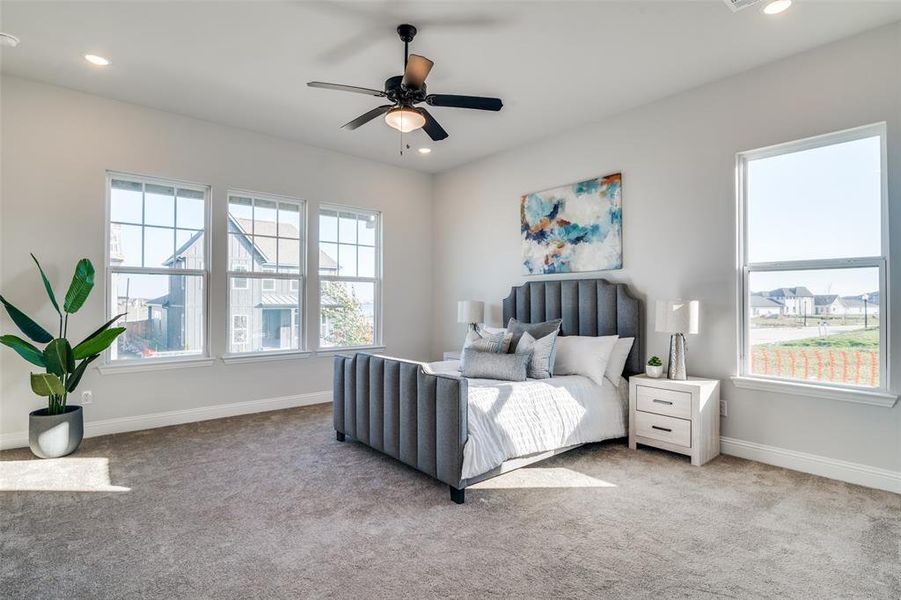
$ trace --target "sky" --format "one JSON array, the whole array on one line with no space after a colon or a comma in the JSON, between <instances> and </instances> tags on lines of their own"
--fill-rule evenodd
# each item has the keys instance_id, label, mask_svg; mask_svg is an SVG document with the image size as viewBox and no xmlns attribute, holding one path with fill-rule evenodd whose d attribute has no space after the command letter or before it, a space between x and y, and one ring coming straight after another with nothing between
<instances>
[{"instance_id":1,"label":"sky","mask_svg":"<svg viewBox=\"0 0 901 600\"><path fill-rule=\"evenodd\" d=\"M748 262L881 256L881 139L876 136L862 139L748 162ZM806 286L816 294L858 295L878 290L879 284L878 269L839 269L829 271L779 272L757 273L752 277L751 291L761 291L778 287Z\"/></svg>"}]
</instances>

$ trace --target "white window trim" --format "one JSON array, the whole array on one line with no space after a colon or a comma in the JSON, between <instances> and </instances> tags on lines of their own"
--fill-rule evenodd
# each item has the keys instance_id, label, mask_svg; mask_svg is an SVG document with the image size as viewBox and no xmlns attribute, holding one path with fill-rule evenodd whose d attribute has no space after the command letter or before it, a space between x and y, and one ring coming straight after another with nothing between
<instances>
[{"instance_id":1,"label":"white window trim","mask_svg":"<svg viewBox=\"0 0 901 600\"><path fill-rule=\"evenodd\" d=\"M882 122L736 154L736 204L737 308L739 317L737 321L737 376L731 378L736 387L890 407L897 403L898 395L891 391L891 376L889 363L891 326L889 290L890 286L889 218L887 140L887 124ZM747 264L747 191L746 170L748 161L852 141L875 136L881 137L881 256L757 263ZM747 326L750 319L748 296L750 273L780 270L820 270L871 267L879 269L881 303L879 320L880 332L880 386L876 388L770 377L751 374L749 365L750 343Z\"/></svg>"},{"instance_id":2,"label":"white window trim","mask_svg":"<svg viewBox=\"0 0 901 600\"><path fill-rule=\"evenodd\" d=\"M105 176L104 274L104 302L107 319L116 314L111 302L113 273L125 273L159 275L173 275L202 276L204 294L203 305L204 347L201 353L134 360L120 359L115 361L111 360L111 348L104 351L102 362L96 369L103 374L138 372L144 370L177 368L183 366L207 366L213 363L210 353L211 343L210 318L210 293L209 284L212 260L211 230L210 232L212 190L210 185L173 178L164 178L124 172L107 170ZM111 183L114 178L165 186L173 186L204 193L204 270L133 267L111 267L110 261L111 209Z\"/></svg>"},{"instance_id":3,"label":"white window trim","mask_svg":"<svg viewBox=\"0 0 901 600\"><path fill-rule=\"evenodd\" d=\"M230 291L234 278L244 278L248 280L247 287L231 289L251 289L250 280L288 280L297 282L298 303L295 307L300 316L301 322L297 332L298 348L294 350L285 350L279 349L242 352L230 352L231 342L227 347L221 358L225 364L237 364L262 360L275 360L310 356L311 352L307 350L306 341L307 324L304 315L306 303L308 246L308 203L302 198L258 192L244 189L229 188L226 195L226 221L228 217L228 202L232 196L251 197L254 201L258 199L300 205L301 226L299 243L301 255L299 259L299 273L285 273L273 271L226 271L226 315L232 317ZM230 336L231 320L226 322L227 340L232 341ZM282 238L276 235L276 253L278 253L278 240L291 238ZM230 266L230 256L226 256L226 266ZM261 291L274 291L264 289L261 281ZM228 235L226 224L226 237Z\"/></svg>"},{"instance_id":4,"label":"white window trim","mask_svg":"<svg viewBox=\"0 0 901 600\"><path fill-rule=\"evenodd\" d=\"M317 329L315 354L319 356L338 354L345 351L384 350L382 331L383 327L383 272L382 263L383 233L384 225L382 212L377 210L354 207L346 205L327 203L320 203L317 212L317 219L321 210L329 210L351 212L357 215L370 215L376 217L375 247L375 277L352 277L337 275L326 275L318 274L319 285L317 290L316 303L317 316L315 320ZM348 282L365 282L374 284L374 327L373 344L361 346L320 346L321 338L319 330L322 318L321 295L323 281ZM317 238L316 243L317 258L321 241ZM340 245L340 236L335 245Z\"/></svg>"}]
</instances>

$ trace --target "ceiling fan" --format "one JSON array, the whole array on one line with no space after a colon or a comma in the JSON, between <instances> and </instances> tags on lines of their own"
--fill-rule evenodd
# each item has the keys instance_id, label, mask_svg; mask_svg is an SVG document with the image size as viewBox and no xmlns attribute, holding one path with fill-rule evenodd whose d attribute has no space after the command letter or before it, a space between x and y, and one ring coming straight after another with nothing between
<instances>
[{"instance_id":1,"label":"ceiling fan","mask_svg":"<svg viewBox=\"0 0 901 600\"><path fill-rule=\"evenodd\" d=\"M404 74L388 78L385 82L384 90L314 81L306 84L311 87L358 93L387 98L392 103L379 106L345 124L343 128L353 130L384 114L386 123L393 128L406 133L422 128L433 141L444 140L449 135L426 109L415 105L425 103L430 106L463 108L493 111L499 111L502 107L502 101L497 98L442 94L427 94L425 81L434 63L425 57L409 53L409 44L413 39L417 31L413 25L404 24L397 26L397 32L404 43L405 69Z\"/></svg>"}]
</instances>

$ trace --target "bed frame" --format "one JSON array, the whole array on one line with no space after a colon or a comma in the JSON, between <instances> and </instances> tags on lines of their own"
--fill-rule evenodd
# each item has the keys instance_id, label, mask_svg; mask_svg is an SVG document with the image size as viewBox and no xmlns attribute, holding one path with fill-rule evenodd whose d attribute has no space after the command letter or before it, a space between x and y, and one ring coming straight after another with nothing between
<instances>
[{"instance_id":1,"label":"bed frame","mask_svg":"<svg viewBox=\"0 0 901 600\"><path fill-rule=\"evenodd\" d=\"M577 445L508 460L498 467L475 478L462 479L463 448L467 440L468 384L465 378L427 372L422 363L357 352L354 356L336 356L334 360L333 391L333 416L337 439L344 442L348 436L447 484L453 501L462 505L468 486L569 450ZM561 335L599 336L616 334L635 339L624 370L626 376L641 372L643 361L641 337L642 305L623 284L615 284L602 279L567 279L529 282L512 289L510 295L503 300L503 318L505 325L512 316L523 322L538 322L561 318Z\"/></svg>"}]
</instances>

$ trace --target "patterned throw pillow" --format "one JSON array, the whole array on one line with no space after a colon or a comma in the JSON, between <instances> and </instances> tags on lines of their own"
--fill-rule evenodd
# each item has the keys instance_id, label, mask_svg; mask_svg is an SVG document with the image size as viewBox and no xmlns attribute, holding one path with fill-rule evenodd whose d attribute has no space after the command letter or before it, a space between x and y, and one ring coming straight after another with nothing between
<instances>
[{"instance_id":1,"label":"patterned throw pillow","mask_svg":"<svg viewBox=\"0 0 901 600\"><path fill-rule=\"evenodd\" d=\"M515 350L515 354L529 354L530 358L528 366L528 377L535 379L545 379L553 376L557 331L555 331L537 340L528 332L523 333Z\"/></svg>"},{"instance_id":2,"label":"patterned throw pillow","mask_svg":"<svg viewBox=\"0 0 901 600\"><path fill-rule=\"evenodd\" d=\"M511 348L511 352L516 350L517 345L523 333L528 332L534 339L540 339L548 335L553 332L558 332L562 321L561 319L556 319L549 321L537 323L523 323L512 317L507 324L507 331L512 334Z\"/></svg>"},{"instance_id":3,"label":"patterned throw pillow","mask_svg":"<svg viewBox=\"0 0 901 600\"><path fill-rule=\"evenodd\" d=\"M511 354L480 351L470 347L464 350L462 355L461 366L463 376L469 378L492 379L510 381L524 381L527 375L529 355L523 354Z\"/></svg>"},{"instance_id":4,"label":"patterned throw pillow","mask_svg":"<svg viewBox=\"0 0 901 600\"><path fill-rule=\"evenodd\" d=\"M474 329L470 329L467 333L463 348L463 350L474 345L478 350L493 352L507 353L511 342L512 335L505 330L501 330L496 332L490 332L482 326L478 326Z\"/></svg>"}]
</instances>

